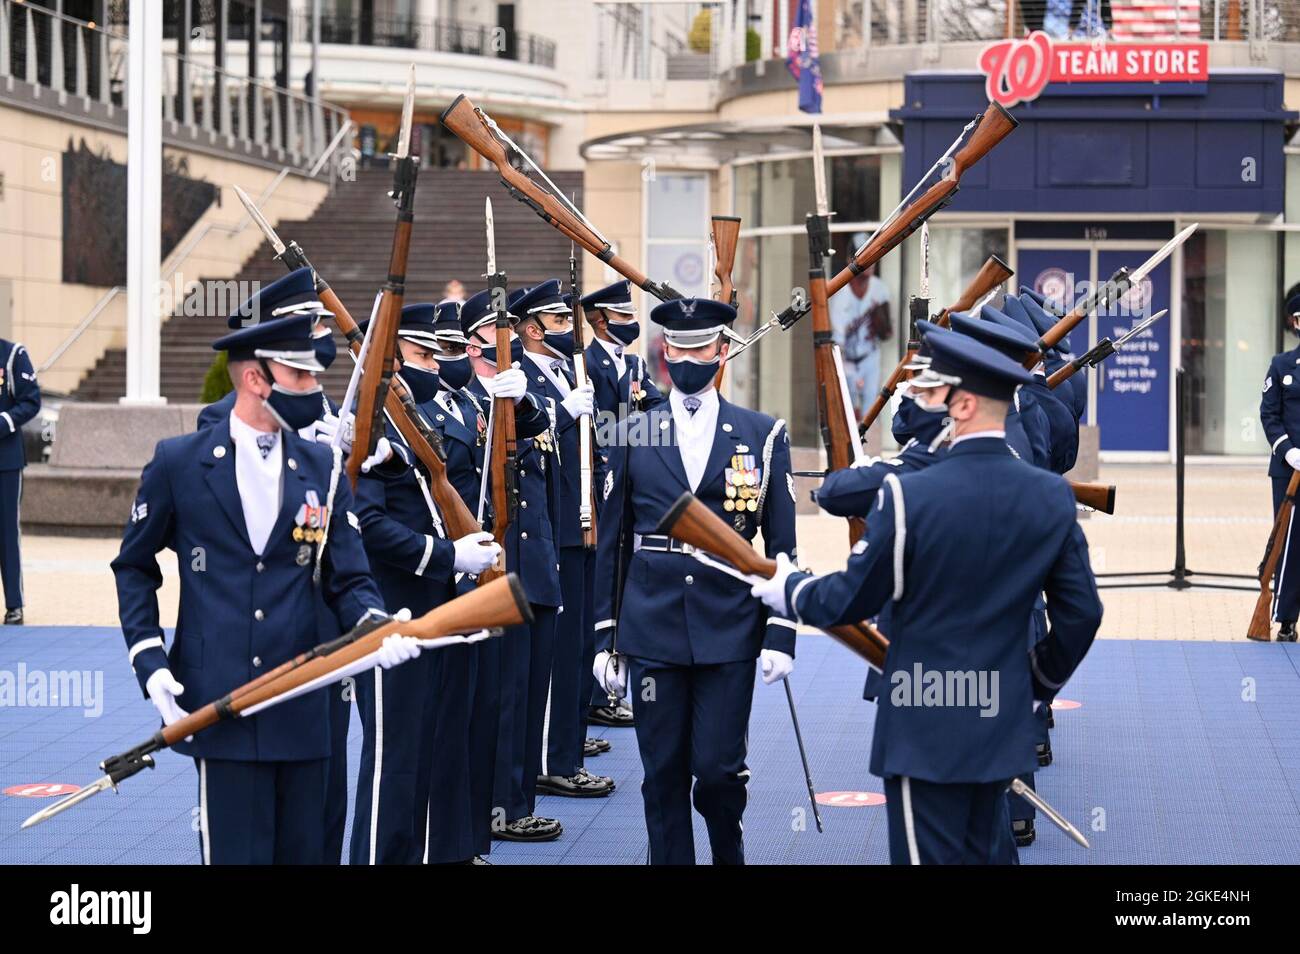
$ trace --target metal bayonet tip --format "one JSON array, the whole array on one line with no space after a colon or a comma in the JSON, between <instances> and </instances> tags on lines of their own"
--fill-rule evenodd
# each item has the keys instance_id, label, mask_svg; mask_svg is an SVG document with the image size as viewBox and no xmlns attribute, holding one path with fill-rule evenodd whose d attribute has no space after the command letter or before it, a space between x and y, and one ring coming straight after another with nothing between
<instances>
[{"instance_id":1,"label":"metal bayonet tip","mask_svg":"<svg viewBox=\"0 0 1300 954\"><path fill-rule=\"evenodd\" d=\"M89 785L28 817L20 826L20 830L24 830L49 819L76 805L98 793L113 786L111 777L106 775Z\"/></svg>"},{"instance_id":2,"label":"metal bayonet tip","mask_svg":"<svg viewBox=\"0 0 1300 954\"><path fill-rule=\"evenodd\" d=\"M272 245L278 255L283 253L286 247L272 227L246 192L239 185L232 185L233 189L250 218Z\"/></svg>"},{"instance_id":3,"label":"metal bayonet tip","mask_svg":"<svg viewBox=\"0 0 1300 954\"><path fill-rule=\"evenodd\" d=\"M829 214L829 207L826 181L822 133L819 125L813 125L812 143L814 167L814 177L816 210L819 216L825 216Z\"/></svg>"},{"instance_id":4,"label":"metal bayonet tip","mask_svg":"<svg viewBox=\"0 0 1300 954\"><path fill-rule=\"evenodd\" d=\"M416 77L415 63L409 65L407 90L403 106L399 139L396 155L398 159L404 159L408 157L413 120L413 113L415 101Z\"/></svg>"}]
</instances>

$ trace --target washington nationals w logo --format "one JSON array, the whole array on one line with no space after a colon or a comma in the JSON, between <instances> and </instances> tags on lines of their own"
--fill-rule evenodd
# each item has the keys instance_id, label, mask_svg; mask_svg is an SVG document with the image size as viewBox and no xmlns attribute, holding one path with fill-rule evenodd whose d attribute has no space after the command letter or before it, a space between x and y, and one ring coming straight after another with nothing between
<instances>
[{"instance_id":1,"label":"washington nationals w logo","mask_svg":"<svg viewBox=\"0 0 1300 954\"><path fill-rule=\"evenodd\" d=\"M987 77L986 86L987 98L1005 107L1036 98L1048 82L1052 71L1052 43L1043 31L1034 31L1027 38L1016 40L1010 39L991 44L980 54L979 65Z\"/></svg>"}]
</instances>

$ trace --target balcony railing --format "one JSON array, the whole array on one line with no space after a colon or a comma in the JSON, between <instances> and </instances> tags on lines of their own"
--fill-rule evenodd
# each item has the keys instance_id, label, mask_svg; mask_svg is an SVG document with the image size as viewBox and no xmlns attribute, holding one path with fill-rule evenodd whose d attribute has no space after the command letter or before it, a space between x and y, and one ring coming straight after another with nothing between
<instances>
[{"instance_id":1,"label":"balcony railing","mask_svg":"<svg viewBox=\"0 0 1300 954\"><path fill-rule=\"evenodd\" d=\"M550 68L555 66L555 42L530 33L482 24L445 20L387 19L353 15L321 15L320 38L321 43L390 47L494 57ZM309 12L301 11L293 15L293 38L295 42L311 42L311 17Z\"/></svg>"},{"instance_id":2,"label":"balcony railing","mask_svg":"<svg viewBox=\"0 0 1300 954\"><path fill-rule=\"evenodd\" d=\"M288 165L303 169L311 169L347 119L346 111L317 99L310 99L278 87L221 70L197 58L164 54L162 115L165 122L218 136L250 153L273 149ZM126 105L128 38L29 3L0 0L0 77L11 77L57 94L120 109Z\"/></svg>"}]
</instances>

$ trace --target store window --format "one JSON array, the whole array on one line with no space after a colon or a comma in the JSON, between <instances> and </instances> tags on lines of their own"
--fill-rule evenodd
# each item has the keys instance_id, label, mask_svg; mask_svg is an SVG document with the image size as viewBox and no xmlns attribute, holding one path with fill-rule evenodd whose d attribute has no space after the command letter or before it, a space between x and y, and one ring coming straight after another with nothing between
<instances>
[{"instance_id":1,"label":"store window","mask_svg":"<svg viewBox=\"0 0 1300 954\"><path fill-rule=\"evenodd\" d=\"M1277 346L1280 233L1270 231L1200 229L1183 246L1182 358L1188 402L1185 437L1188 454L1268 454L1268 445L1258 420L1260 386Z\"/></svg>"},{"instance_id":2,"label":"store window","mask_svg":"<svg viewBox=\"0 0 1300 954\"><path fill-rule=\"evenodd\" d=\"M708 175L701 173L660 172L645 182L646 220L646 274L669 283L686 297L707 297L710 291L708 245L711 200ZM649 368L661 385L669 381L662 353L662 335L659 326L645 319L643 323Z\"/></svg>"}]
</instances>

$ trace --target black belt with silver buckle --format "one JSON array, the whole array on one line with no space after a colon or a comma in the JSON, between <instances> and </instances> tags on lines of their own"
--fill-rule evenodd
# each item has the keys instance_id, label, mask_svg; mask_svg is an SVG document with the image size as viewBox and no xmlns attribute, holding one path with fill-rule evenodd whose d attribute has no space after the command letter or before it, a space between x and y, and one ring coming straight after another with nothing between
<instances>
[{"instance_id":1,"label":"black belt with silver buckle","mask_svg":"<svg viewBox=\"0 0 1300 954\"><path fill-rule=\"evenodd\" d=\"M640 551L661 552L668 552L686 554L693 552L694 548L688 544L684 543L665 535L651 534L641 536L636 549Z\"/></svg>"}]
</instances>

